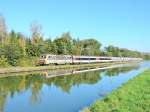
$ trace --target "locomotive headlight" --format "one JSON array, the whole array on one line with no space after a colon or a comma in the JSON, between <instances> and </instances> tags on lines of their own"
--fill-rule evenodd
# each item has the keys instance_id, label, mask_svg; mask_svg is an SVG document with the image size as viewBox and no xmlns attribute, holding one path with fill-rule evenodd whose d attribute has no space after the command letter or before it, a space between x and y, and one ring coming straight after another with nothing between
<instances>
[{"instance_id":1,"label":"locomotive headlight","mask_svg":"<svg viewBox=\"0 0 150 112\"><path fill-rule=\"evenodd\" d=\"M46 60L44 60L44 64L48 64L48 61Z\"/></svg>"}]
</instances>

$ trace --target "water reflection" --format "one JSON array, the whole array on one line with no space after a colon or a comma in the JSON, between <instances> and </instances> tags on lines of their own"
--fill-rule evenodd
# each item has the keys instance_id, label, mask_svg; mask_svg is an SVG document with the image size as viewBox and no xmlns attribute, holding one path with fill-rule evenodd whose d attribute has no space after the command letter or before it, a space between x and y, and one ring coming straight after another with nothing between
<instances>
[{"instance_id":1,"label":"water reflection","mask_svg":"<svg viewBox=\"0 0 150 112\"><path fill-rule=\"evenodd\" d=\"M121 67L109 69L106 70L106 74L109 76L115 76L120 74L121 73L126 73L134 69L134 70L138 70L139 68L139 66L131 66L129 67L125 67L121 68Z\"/></svg>"},{"instance_id":2,"label":"water reflection","mask_svg":"<svg viewBox=\"0 0 150 112\"><path fill-rule=\"evenodd\" d=\"M109 76L112 76L117 75L120 73L125 73L133 69L138 69L138 66L125 66L127 67L115 68L111 68L107 70L100 70L102 69L98 67L96 68L81 69L71 70L66 70L52 71L48 71L48 72L25 75L23 75L7 77L0 78L0 112L3 112L4 110L5 105L7 97L9 97L13 98L15 94L21 94L28 90L31 90L30 102L33 104L39 103L41 99L40 94L43 85L46 85L50 87L53 85L61 89L61 91L65 93L70 94L70 91L73 86L79 86L82 84L91 84L89 85L95 84L99 81L101 80L101 73L105 73L104 72ZM69 75L72 74L74 75Z\"/></svg>"},{"instance_id":3,"label":"water reflection","mask_svg":"<svg viewBox=\"0 0 150 112\"><path fill-rule=\"evenodd\" d=\"M88 67L84 68L72 69L64 69L56 70L46 71L42 73L47 77L45 78L50 78L55 77L67 75L80 74L82 73L95 71L102 70L100 71L105 70L107 70L105 69L112 71L113 68L113 73L114 71L117 75L119 72L118 71L122 70L120 68L124 67L131 68L134 66L137 66L137 63L131 63L129 64L120 64L108 66L100 67L99 66L95 67ZM116 70L117 68L119 70ZM114 69L115 67L116 69ZM125 71L124 69L123 71ZM138 67L137 68L138 70ZM128 69L127 70L128 72Z\"/></svg>"}]
</instances>

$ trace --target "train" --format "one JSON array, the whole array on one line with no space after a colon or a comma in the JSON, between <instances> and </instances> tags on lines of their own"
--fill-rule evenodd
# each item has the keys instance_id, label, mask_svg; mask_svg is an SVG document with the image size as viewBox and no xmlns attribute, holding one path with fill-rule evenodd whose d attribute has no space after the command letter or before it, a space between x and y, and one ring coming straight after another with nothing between
<instances>
[{"instance_id":1,"label":"train","mask_svg":"<svg viewBox=\"0 0 150 112\"><path fill-rule=\"evenodd\" d=\"M53 64L57 65L64 64L84 64L95 63L110 62L118 62L123 61L121 62L128 61L140 61L144 60L141 58L137 58L121 57L113 57L97 56L83 56L67 55L58 55L46 54L42 54L40 57L39 62L38 60L38 65L46 65Z\"/></svg>"}]
</instances>

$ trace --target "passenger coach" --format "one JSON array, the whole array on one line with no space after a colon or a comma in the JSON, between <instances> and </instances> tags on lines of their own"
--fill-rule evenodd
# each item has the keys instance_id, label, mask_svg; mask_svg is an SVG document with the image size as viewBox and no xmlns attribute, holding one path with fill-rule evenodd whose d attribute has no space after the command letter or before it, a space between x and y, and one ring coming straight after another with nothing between
<instances>
[{"instance_id":1,"label":"passenger coach","mask_svg":"<svg viewBox=\"0 0 150 112\"><path fill-rule=\"evenodd\" d=\"M107 57L91 56L82 56L66 55L55 55L47 54L43 54L42 56L41 54L38 64L41 65L56 64L56 65L59 64L77 64L92 63L107 62L127 61L139 61L143 60L140 58L136 58L120 57Z\"/></svg>"}]
</instances>

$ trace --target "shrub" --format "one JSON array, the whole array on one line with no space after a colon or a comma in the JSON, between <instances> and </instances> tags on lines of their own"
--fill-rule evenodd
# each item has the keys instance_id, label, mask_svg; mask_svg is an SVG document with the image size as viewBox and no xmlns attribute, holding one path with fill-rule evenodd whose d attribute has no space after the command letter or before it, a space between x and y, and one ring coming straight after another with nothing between
<instances>
[{"instance_id":1,"label":"shrub","mask_svg":"<svg viewBox=\"0 0 150 112\"><path fill-rule=\"evenodd\" d=\"M1 57L0 55L0 67L8 67L9 66L8 61L6 57L2 55Z\"/></svg>"}]
</instances>

